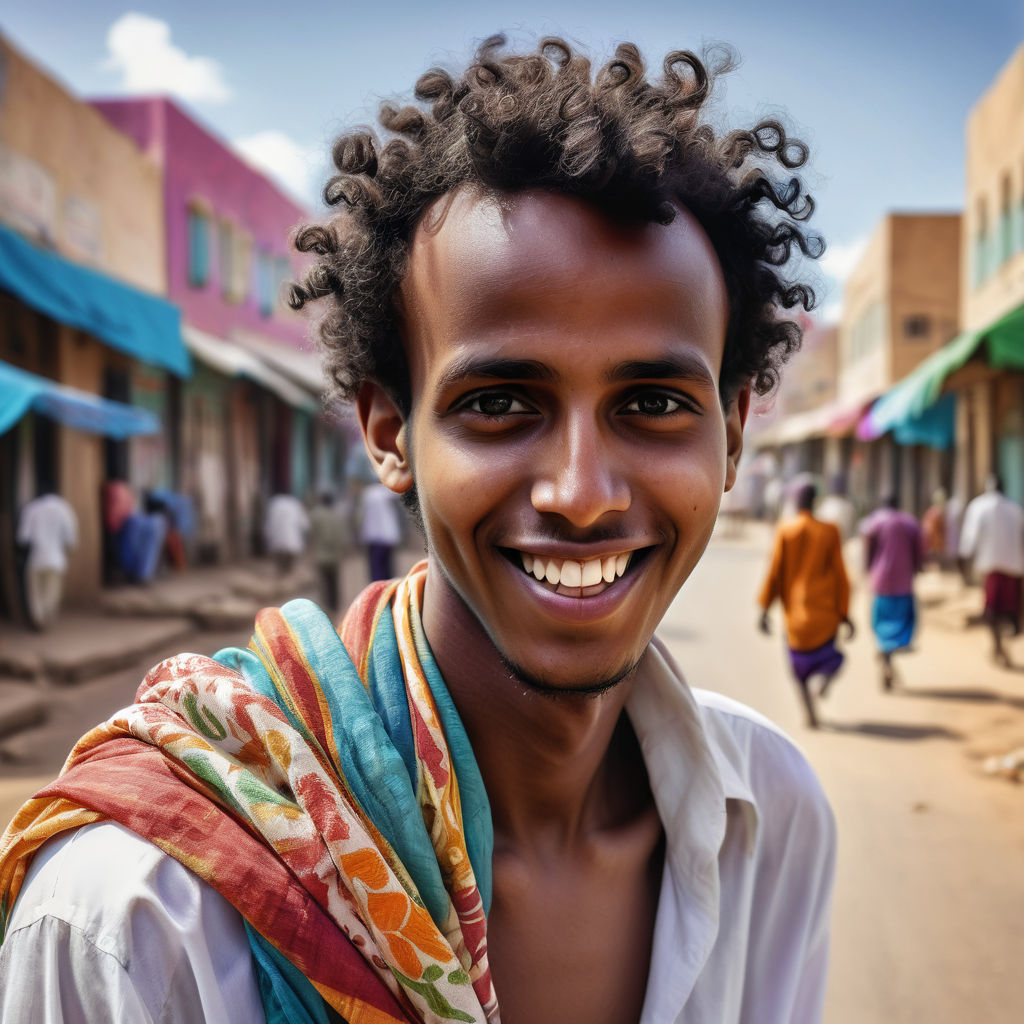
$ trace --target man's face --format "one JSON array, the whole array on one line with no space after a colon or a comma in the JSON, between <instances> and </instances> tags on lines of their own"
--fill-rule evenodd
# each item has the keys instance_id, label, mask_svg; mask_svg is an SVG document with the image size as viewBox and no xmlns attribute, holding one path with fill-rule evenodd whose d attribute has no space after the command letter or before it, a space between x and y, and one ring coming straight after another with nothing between
<instances>
[{"instance_id":1,"label":"man's face","mask_svg":"<svg viewBox=\"0 0 1024 1024\"><path fill-rule=\"evenodd\" d=\"M621 225L572 197L538 191L489 198L462 190L416 231L401 296L413 407L402 446L410 453L431 563L425 601L425 628L457 596L472 613L469 643L489 644L526 680L555 690L589 690L621 677L637 664L668 605L697 562L710 537L723 491L731 482L741 440L745 395L724 414L717 389L728 313L725 286L712 246L693 217L681 209L672 225Z\"/></svg>"}]
</instances>

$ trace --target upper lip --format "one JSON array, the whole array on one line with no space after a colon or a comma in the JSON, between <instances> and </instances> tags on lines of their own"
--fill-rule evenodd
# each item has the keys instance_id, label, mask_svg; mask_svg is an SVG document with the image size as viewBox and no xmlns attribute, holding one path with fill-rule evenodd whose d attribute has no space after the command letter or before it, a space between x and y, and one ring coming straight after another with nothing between
<instances>
[{"instance_id":1,"label":"upper lip","mask_svg":"<svg viewBox=\"0 0 1024 1024\"><path fill-rule=\"evenodd\" d=\"M651 546L651 543L625 541L621 539L606 542L576 545L541 541L536 542L528 541L504 543L497 546L518 552L522 552L538 557L561 560L585 561L623 554L630 554Z\"/></svg>"}]
</instances>

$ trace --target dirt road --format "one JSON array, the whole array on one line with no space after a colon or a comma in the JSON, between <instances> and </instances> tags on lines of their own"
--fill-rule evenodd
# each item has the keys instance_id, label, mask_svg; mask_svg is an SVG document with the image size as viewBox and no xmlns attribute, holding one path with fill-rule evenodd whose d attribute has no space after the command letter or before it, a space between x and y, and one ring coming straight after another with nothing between
<instances>
[{"instance_id":1,"label":"dirt road","mask_svg":"<svg viewBox=\"0 0 1024 1024\"><path fill-rule=\"evenodd\" d=\"M987 638L982 629L963 630L959 617L927 608L917 650L896 661L904 684L890 696L878 686L864 589L856 590L853 615L861 629L848 651L847 665L821 709L827 727L816 733L805 730L784 656L778 608L774 613L774 637L758 634L754 598L767 562L767 533L754 527L738 540L717 540L664 621L663 632L692 684L721 690L756 707L794 735L818 771L838 817L840 844L827 1024L1014 1024L1024 1018L1024 979L1019 956L1024 940L1024 788L982 774L983 755L1024 745L1024 673L996 669L987 658ZM1024 665L1024 637L1009 648L1018 663Z\"/></svg>"}]
</instances>

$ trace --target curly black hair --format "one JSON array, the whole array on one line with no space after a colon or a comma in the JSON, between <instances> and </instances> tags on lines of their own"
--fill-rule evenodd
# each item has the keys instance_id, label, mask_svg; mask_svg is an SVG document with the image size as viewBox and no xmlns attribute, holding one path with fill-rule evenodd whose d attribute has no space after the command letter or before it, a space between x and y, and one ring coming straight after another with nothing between
<instances>
[{"instance_id":1,"label":"curly black hair","mask_svg":"<svg viewBox=\"0 0 1024 1024\"><path fill-rule=\"evenodd\" d=\"M341 398L352 399L367 378L382 384L407 416L411 406L410 384L395 296L404 275L412 234L430 202L466 184L497 191L548 189L577 196L620 218L669 223L680 204L696 216L711 240L723 270L730 310L719 389L726 400L748 381L760 395L774 388L782 362L801 344L801 326L783 311L814 306L812 287L784 276L795 250L815 259L825 250L823 240L803 227L815 204L794 171L806 163L809 149L774 119L718 135L703 117L714 80L733 66L732 53L723 47L704 60L685 50L666 55L660 82L649 81L637 46L624 42L594 75L590 61L561 39L547 37L533 54L507 53L502 35L486 39L461 77L436 68L421 76L414 89L419 105L383 105L378 118L389 139L385 144L368 128L341 135L331 153L337 172L323 189L327 205L342 208L329 222L300 228L295 247L316 257L303 281L290 286L289 305L298 310L313 300L327 299L318 329L327 369Z\"/></svg>"}]
</instances>

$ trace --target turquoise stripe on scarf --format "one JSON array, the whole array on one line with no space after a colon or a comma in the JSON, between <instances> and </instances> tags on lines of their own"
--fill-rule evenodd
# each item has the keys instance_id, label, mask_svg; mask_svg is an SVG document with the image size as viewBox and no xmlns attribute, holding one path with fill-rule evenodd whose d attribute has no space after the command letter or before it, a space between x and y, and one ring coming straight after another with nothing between
<instances>
[{"instance_id":1,"label":"turquoise stripe on scarf","mask_svg":"<svg viewBox=\"0 0 1024 1024\"><path fill-rule=\"evenodd\" d=\"M405 683L392 614L380 615L370 650L371 688L369 695L331 620L312 602L301 598L280 608L319 685L329 713L337 750L325 752L336 765L353 796L404 865L432 919L440 927L447 917L450 902L413 787L418 774ZM422 631L417 614L411 618L417 655L435 701L451 754L452 769L458 781L468 853L486 913L490 909L493 835L489 803L469 741ZM246 926L268 1024L333 1024L340 1019L326 1006L310 982L262 936ZM312 741L308 728L298 719L259 657L251 650L227 648L214 655L216 661L240 673L254 690L272 701L284 711L295 728Z\"/></svg>"}]
</instances>

